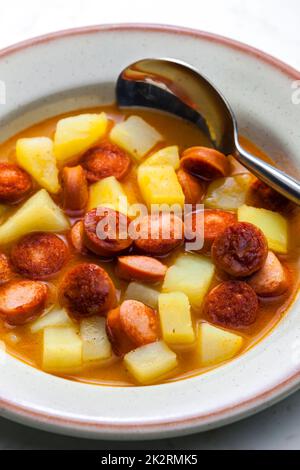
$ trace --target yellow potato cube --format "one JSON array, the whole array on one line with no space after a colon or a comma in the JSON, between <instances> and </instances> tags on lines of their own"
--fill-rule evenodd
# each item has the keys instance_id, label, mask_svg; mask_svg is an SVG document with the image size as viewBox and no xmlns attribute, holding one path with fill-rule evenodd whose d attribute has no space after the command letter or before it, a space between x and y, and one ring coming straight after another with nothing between
<instances>
[{"instance_id":1,"label":"yellow potato cube","mask_svg":"<svg viewBox=\"0 0 300 470\"><path fill-rule=\"evenodd\" d=\"M161 341L159 341L141 347L126 354L124 358L125 365L136 380L142 384L152 383L162 378L176 368L177 364L177 358L175 353L169 349L165 343Z\"/></svg>"},{"instance_id":2,"label":"yellow potato cube","mask_svg":"<svg viewBox=\"0 0 300 470\"><path fill-rule=\"evenodd\" d=\"M170 205L177 204L181 207L184 207L185 197L182 188L178 180L175 170L171 165L153 166L147 166L141 165L138 170L138 183L142 196L149 208L150 208L152 204L166 204Z\"/></svg>"},{"instance_id":3,"label":"yellow potato cube","mask_svg":"<svg viewBox=\"0 0 300 470\"><path fill-rule=\"evenodd\" d=\"M240 336L216 327L207 323L201 323L198 325L197 348L197 353L199 355L202 366L210 366L215 365L230 359L236 355L240 350L243 344L243 338Z\"/></svg>"},{"instance_id":4,"label":"yellow potato cube","mask_svg":"<svg viewBox=\"0 0 300 470\"><path fill-rule=\"evenodd\" d=\"M37 231L54 232L62 232L70 228L70 224L63 212L53 201L45 189L42 189L35 194L22 205L4 224L0 226L0 244L4 244L9 243L28 233Z\"/></svg>"},{"instance_id":5,"label":"yellow potato cube","mask_svg":"<svg viewBox=\"0 0 300 470\"><path fill-rule=\"evenodd\" d=\"M159 308L158 307L158 302L159 292L156 290L144 284L136 282L130 282L127 288L124 296L124 300L136 300L141 302L155 309Z\"/></svg>"},{"instance_id":6,"label":"yellow potato cube","mask_svg":"<svg viewBox=\"0 0 300 470\"><path fill-rule=\"evenodd\" d=\"M215 269L213 264L209 258L200 255L192 254L183 254L178 257L174 265L168 268L162 288L163 292L181 292L187 295L191 305L194 308L200 308L207 292L211 284L214 275Z\"/></svg>"},{"instance_id":7,"label":"yellow potato cube","mask_svg":"<svg viewBox=\"0 0 300 470\"><path fill-rule=\"evenodd\" d=\"M106 114L103 112L99 114L82 114L62 119L58 121L54 138L54 153L58 162L61 166L87 150L103 137L107 129L108 120Z\"/></svg>"},{"instance_id":8,"label":"yellow potato cube","mask_svg":"<svg viewBox=\"0 0 300 470\"><path fill-rule=\"evenodd\" d=\"M245 204L247 193L250 185L253 180L253 176L251 174L243 173L232 177L220 178L210 183L204 202L205 206L210 208L217 209L236 211L241 205Z\"/></svg>"},{"instance_id":9,"label":"yellow potato cube","mask_svg":"<svg viewBox=\"0 0 300 470\"><path fill-rule=\"evenodd\" d=\"M241 222L249 222L261 229L267 238L269 249L278 253L287 253L288 249L288 226L287 221L281 214L264 209L244 205L238 209L238 220Z\"/></svg>"},{"instance_id":10,"label":"yellow potato cube","mask_svg":"<svg viewBox=\"0 0 300 470\"><path fill-rule=\"evenodd\" d=\"M82 354L83 362L87 362L102 361L108 359L112 356L112 351L111 344L106 333L106 323L104 318L96 317L90 317L81 321L80 328L80 332L83 345Z\"/></svg>"},{"instance_id":11,"label":"yellow potato cube","mask_svg":"<svg viewBox=\"0 0 300 470\"><path fill-rule=\"evenodd\" d=\"M46 137L38 137L34 138L23 138L18 140L16 146L16 157L18 164L28 172L37 182L41 186L52 193L57 193L60 189L60 185L58 179L58 171L53 150L53 141Z\"/></svg>"},{"instance_id":12,"label":"yellow potato cube","mask_svg":"<svg viewBox=\"0 0 300 470\"><path fill-rule=\"evenodd\" d=\"M163 293L159 295L159 314L161 327L164 341L169 344L176 345L189 345L195 341L195 334L193 328L189 301L187 296L180 292L173 292L171 293Z\"/></svg>"},{"instance_id":13,"label":"yellow potato cube","mask_svg":"<svg viewBox=\"0 0 300 470\"><path fill-rule=\"evenodd\" d=\"M159 165L171 165L175 170L179 169L180 162L178 146L170 146L163 148L147 158L147 159L141 164L146 166Z\"/></svg>"},{"instance_id":14,"label":"yellow potato cube","mask_svg":"<svg viewBox=\"0 0 300 470\"><path fill-rule=\"evenodd\" d=\"M162 136L151 126L148 124L141 118L137 116L131 116L126 121L116 124L111 131L110 136L110 140L125 150L138 160L139 160L149 152L158 142L162 140Z\"/></svg>"},{"instance_id":15,"label":"yellow potato cube","mask_svg":"<svg viewBox=\"0 0 300 470\"><path fill-rule=\"evenodd\" d=\"M55 308L50 311L35 321L30 325L30 329L32 333L37 333L48 327L64 326L68 325L72 325L72 321L69 316L64 309L59 309Z\"/></svg>"},{"instance_id":16,"label":"yellow potato cube","mask_svg":"<svg viewBox=\"0 0 300 470\"><path fill-rule=\"evenodd\" d=\"M88 210L99 207L107 207L116 210L125 214L127 214L128 210L128 202L126 194L121 184L114 176L109 176L111 177L104 178L97 182L91 185L89 189L89 195Z\"/></svg>"},{"instance_id":17,"label":"yellow potato cube","mask_svg":"<svg viewBox=\"0 0 300 470\"><path fill-rule=\"evenodd\" d=\"M80 338L79 333L73 326L67 326L65 327L49 327L44 329L43 340L43 356L42 367L45 371L57 373L69 373L78 371L82 365L82 342Z\"/></svg>"}]
</instances>

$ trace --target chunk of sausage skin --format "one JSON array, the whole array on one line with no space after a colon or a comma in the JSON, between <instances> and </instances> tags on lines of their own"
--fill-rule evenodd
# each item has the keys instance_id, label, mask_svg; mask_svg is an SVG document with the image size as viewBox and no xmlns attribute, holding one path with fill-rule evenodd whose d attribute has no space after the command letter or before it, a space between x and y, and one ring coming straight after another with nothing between
<instances>
[{"instance_id":1,"label":"chunk of sausage skin","mask_svg":"<svg viewBox=\"0 0 300 470\"><path fill-rule=\"evenodd\" d=\"M103 178L113 176L117 179L120 180L125 177L129 170L131 161L129 156L121 149L117 146L109 142L105 142L87 151L84 155L82 160L82 164L85 170L87 179L91 184Z\"/></svg>"},{"instance_id":2,"label":"chunk of sausage skin","mask_svg":"<svg viewBox=\"0 0 300 470\"><path fill-rule=\"evenodd\" d=\"M88 202L89 195L87 182L84 170L80 165L73 167L65 167L62 172L63 194L63 207L66 214L73 217L83 215L86 206Z\"/></svg>"},{"instance_id":3,"label":"chunk of sausage skin","mask_svg":"<svg viewBox=\"0 0 300 470\"><path fill-rule=\"evenodd\" d=\"M294 206L292 202L279 193L262 181L256 178L251 185L248 192L247 197L247 203L255 207L267 209L273 211L277 211L287 213L291 211Z\"/></svg>"},{"instance_id":4,"label":"chunk of sausage skin","mask_svg":"<svg viewBox=\"0 0 300 470\"><path fill-rule=\"evenodd\" d=\"M38 317L42 312L47 298L48 290L47 286L40 282L28 280L14 280L5 284L0 287L0 315L9 325L22 325Z\"/></svg>"},{"instance_id":5,"label":"chunk of sausage skin","mask_svg":"<svg viewBox=\"0 0 300 470\"><path fill-rule=\"evenodd\" d=\"M62 306L66 308L70 315L78 319L95 315L103 315L109 310L114 307L116 300L116 294L114 285L111 279L105 270L96 264L90 263L81 263L70 269L66 272L59 286L59 298Z\"/></svg>"},{"instance_id":6,"label":"chunk of sausage skin","mask_svg":"<svg viewBox=\"0 0 300 470\"><path fill-rule=\"evenodd\" d=\"M205 194L205 187L204 183L197 178L191 175L182 169L179 169L177 173L178 180L182 188L185 198L185 204L191 204L193 205L201 202Z\"/></svg>"},{"instance_id":7,"label":"chunk of sausage skin","mask_svg":"<svg viewBox=\"0 0 300 470\"><path fill-rule=\"evenodd\" d=\"M11 251L11 260L14 267L18 273L29 278L44 280L58 273L66 262L68 258L69 250L63 240L53 233L43 233L41 232L28 234L18 241Z\"/></svg>"},{"instance_id":8,"label":"chunk of sausage skin","mask_svg":"<svg viewBox=\"0 0 300 470\"><path fill-rule=\"evenodd\" d=\"M214 149L203 147L191 147L183 152L180 162L181 168L191 174L202 178L209 181L215 179L227 176L230 171L230 164L226 156Z\"/></svg>"},{"instance_id":9,"label":"chunk of sausage skin","mask_svg":"<svg viewBox=\"0 0 300 470\"><path fill-rule=\"evenodd\" d=\"M0 254L0 285L5 283L9 281L13 276L13 274L11 266L9 259L5 254L1 253Z\"/></svg>"},{"instance_id":10,"label":"chunk of sausage skin","mask_svg":"<svg viewBox=\"0 0 300 470\"><path fill-rule=\"evenodd\" d=\"M213 260L217 267L234 277L247 277L261 269L266 260L268 252L268 244L264 234L260 229L252 224L244 222L239 222L228 227L217 237L213 243L211 252Z\"/></svg>"},{"instance_id":11,"label":"chunk of sausage skin","mask_svg":"<svg viewBox=\"0 0 300 470\"><path fill-rule=\"evenodd\" d=\"M15 164L7 163L0 163L0 203L4 203L13 204L17 203L23 200L29 193L32 188L32 181L30 176L22 169Z\"/></svg>"},{"instance_id":12,"label":"chunk of sausage skin","mask_svg":"<svg viewBox=\"0 0 300 470\"><path fill-rule=\"evenodd\" d=\"M204 229L203 230L203 237L204 239L202 251L209 251L215 239L220 235L221 235L226 228L237 222L235 214L221 210L215 209L206 209L201 212L194 212L185 224L188 235L189 241L192 240L194 235L196 238L197 231Z\"/></svg>"},{"instance_id":13,"label":"chunk of sausage skin","mask_svg":"<svg viewBox=\"0 0 300 470\"><path fill-rule=\"evenodd\" d=\"M289 286L289 281L288 276L286 270L273 252L269 251L265 263L261 269L250 278L248 279L248 283L259 296L266 297L277 296L282 294L288 290Z\"/></svg>"},{"instance_id":14,"label":"chunk of sausage skin","mask_svg":"<svg viewBox=\"0 0 300 470\"><path fill-rule=\"evenodd\" d=\"M118 258L118 262L116 271L118 276L119 277L125 280L131 281L154 282L160 282L164 279L167 269L167 267L162 263L154 258L145 256L123 256Z\"/></svg>"},{"instance_id":15,"label":"chunk of sausage skin","mask_svg":"<svg viewBox=\"0 0 300 470\"><path fill-rule=\"evenodd\" d=\"M239 281L226 281L212 289L208 295L206 300L204 309L206 314L211 321L226 328L241 329L246 328L256 322L259 304L257 296L253 289L245 282Z\"/></svg>"},{"instance_id":16,"label":"chunk of sausage skin","mask_svg":"<svg viewBox=\"0 0 300 470\"><path fill-rule=\"evenodd\" d=\"M94 253L104 257L110 257L121 253L128 249L132 244L133 242L128 233L130 223L130 219L125 215L112 209L106 208L98 208L87 212L83 220L83 234L85 246Z\"/></svg>"},{"instance_id":17,"label":"chunk of sausage skin","mask_svg":"<svg viewBox=\"0 0 300 470\"><path fill-rule=\"evenodd\" d=\"M71 244L75 250L77 252L84 255L87 254L88 250L86 248L85 249L83 237L84 238L83 232L84 232L83 222L84 221L80 220L76 222L75 222L70 231L68 236L71 243Z\"/></svg>"},{"instance_id":18,"label":"chunk of sausage skin","mask_svg":"<svg viewBox=\"0 0 300 470\"><path fill-rule=\"evenodd\" d=\"M136 248L140 251L147 254L158 256L167 254L178 247L183 243L184 235L184 226L182 220L177 216L171 213L161 213L157 214L153 214L142 217L136 227L137 235L134 243Z\"/></svg>"}]
</instances>

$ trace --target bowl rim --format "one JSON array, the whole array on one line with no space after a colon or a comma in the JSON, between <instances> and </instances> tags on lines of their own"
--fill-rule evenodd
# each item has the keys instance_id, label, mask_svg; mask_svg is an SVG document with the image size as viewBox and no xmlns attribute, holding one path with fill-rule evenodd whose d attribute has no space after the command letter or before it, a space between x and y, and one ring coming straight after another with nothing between
<instances>
[{"instance_id":1,"label":"bowl rim","mask_svg":"<svg viewBox=\"0 0 300 470\"><path fill-rule=\"evenodd\" d=\"M288 376L274 387L261 392L247 400L242 401L230 407L223 407L212 413L196 415L187 418L183 417L170 420L161 420L155 423L127 423L114 421L113 423L102 422L98 418L91 422L83 419L64 417L44 411L35 409L29 406L5 399L0 397L0 407L1 413L17 421L28 422L37 426L51 428L62 433L66 430L86 431L92 434L105 433L111 438L115 432L124 434L125 438L133 434L152 434L156 431L174 431L175 435L178 431L188 430L189 432L210 429L215 426L229 423L259 411L287 396L298 389L300 381L300 371ZM185 27L161 24L135 23L96 25L67 29L31 38L0 50L0 59L34 46L68 37L93 33L122 32L138 32L142 31L174 34L193 37L223 45L251 56L266 64L271 66L293 80L300 80L300 72L294 68L269 54L241 42L216 34Z\"/></svg>"}]
</instances>

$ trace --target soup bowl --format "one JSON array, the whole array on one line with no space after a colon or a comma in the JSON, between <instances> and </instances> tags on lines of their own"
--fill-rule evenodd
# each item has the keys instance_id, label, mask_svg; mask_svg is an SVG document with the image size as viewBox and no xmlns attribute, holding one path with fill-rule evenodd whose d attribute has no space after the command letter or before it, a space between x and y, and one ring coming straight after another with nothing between
<instances>
[{"instance_id":1,"label":"soup bowl","mask_svg":"<svg viewBox=\"0 0 300 470\"><path fill-rule=\"evenodd\" d=\"M188 62L207 76L229 100L237 117L241 133L262 148L277 164L296 177L299 167L300 135L298 131L300 107L297 87L300 73L264 53L233 41L206 33L168 26L134 25L112 25L91 27L60 32L30 40L0 51L1 102L0 107L0 142L37 122L61 113L108 104L114 101L114 85L120 71L128 64L145 57L170 57ZM5 417L46 430L72 435L105 439L139 439L160 438L206 430L229 423L266 408L299 388L300 380L300 300L295 298L293 304L276 328L254 347L234 360L205 374L171 383L141 387L98 386L70 381L41 372L2 351L0 355L0 412Z\"/></svg>"}]
</instances>

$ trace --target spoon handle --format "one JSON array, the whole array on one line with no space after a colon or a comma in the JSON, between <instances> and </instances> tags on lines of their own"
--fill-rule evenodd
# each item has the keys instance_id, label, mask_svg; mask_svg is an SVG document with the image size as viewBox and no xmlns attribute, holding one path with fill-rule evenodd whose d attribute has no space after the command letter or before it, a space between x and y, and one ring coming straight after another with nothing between
<instances>
[{"instance_id":1,"label":"spoon handle","mask_svg":"<svg viewBox=\"0 0 300 470\"><path fill-rule=\"evenodd\" d=\"M236 159L260 179L277 191L298 205L300 205L300 182L284 173L284 172L256 157L241 147L238 141L236 141L237 154L235 155Z\"/></svg>"}]
</instances>

